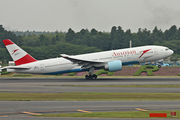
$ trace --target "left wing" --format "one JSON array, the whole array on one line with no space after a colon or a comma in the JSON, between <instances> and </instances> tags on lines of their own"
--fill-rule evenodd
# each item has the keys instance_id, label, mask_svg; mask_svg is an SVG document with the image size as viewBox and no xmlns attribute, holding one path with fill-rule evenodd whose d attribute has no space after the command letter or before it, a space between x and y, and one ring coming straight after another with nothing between
<instances>
[{"instance_id":1,"label":"left wing","mask_svg":"<svg viewBox=\"0 0 180 120\"><path fill-rule=\"evenodd\" d=\"M60 54L62 57L68 60L69 60L75 64L79 64L77 65L81 66L82 70L83 69L94 67L100 67L104 66L106 62L101 60L91 60L79 58L72 56L71 56L64 54Z\"/></svg>"}]
</instances>

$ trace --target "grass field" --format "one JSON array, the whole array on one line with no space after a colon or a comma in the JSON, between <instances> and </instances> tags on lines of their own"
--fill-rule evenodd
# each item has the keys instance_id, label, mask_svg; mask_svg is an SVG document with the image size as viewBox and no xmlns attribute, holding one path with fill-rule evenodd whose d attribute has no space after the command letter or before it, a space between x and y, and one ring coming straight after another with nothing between
<instances>
[{"instance_id":1,"label":"grass field","mask_svg":"<svg viewBox=\"0 0 180 120\"><path fill-rule=\"evenodd\" d=\"M142 93L0 93L0 100L3 101L7 101L5 100L12 101L42 101L46 100L59 101L106 101L110 101L129 100L180 100L180 93Z\"/></svg>"},{"instance_id":2,"label":"grass field","mask_svg":"<svg viewBox=\"0 0 180 120\"><path fill-rule=\"evenodd\" d=\"M58 114L54 114L38 115L42 117L42 116L45 117L89 117L93 118L91 117L98 118L150 118L149 115L149 113L167 113L167 118L180 118L180 111L176 111L176 117L171 116L171 111L144 111L146 112L140 111L120 111L118 112L101 112L85 113L66 113Z\"/></svg>"}]
</instances>

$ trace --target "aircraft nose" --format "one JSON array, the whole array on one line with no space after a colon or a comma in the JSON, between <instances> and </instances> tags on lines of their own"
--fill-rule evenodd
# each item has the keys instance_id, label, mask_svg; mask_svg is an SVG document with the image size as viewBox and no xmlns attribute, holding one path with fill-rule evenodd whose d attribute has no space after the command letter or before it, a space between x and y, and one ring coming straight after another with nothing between
<instances>
[{"instance_id":1,"label":"aircraft nose","mask_svg":"<svg viewBox=\"0 0 180 120\"><path fill-rule=\"evenodd\" d=\"M173 54L174 52L174 51L170 49L167 54L167 56L169 56Z\"/></svg>"},{"instance_id":2,"label":"aircraft nose","mask_svg":"<svg viewBox=\"0 0 180 120\"><path fill-rule=\"evenodd\" d=\"M173 50L170 50L170 55L171 55L175 52Z\"/></svg>"},{"instance_id":3,"label":"aircraft nose","mask_svg":"<svg viewBox=\"0 0 180 120\"><path fill-rule=\"evenodd\" d=\"M166 51L165 54L166 57L171 56L174 52L174 51L170 49Z\"/></svg>"}]
</instances>

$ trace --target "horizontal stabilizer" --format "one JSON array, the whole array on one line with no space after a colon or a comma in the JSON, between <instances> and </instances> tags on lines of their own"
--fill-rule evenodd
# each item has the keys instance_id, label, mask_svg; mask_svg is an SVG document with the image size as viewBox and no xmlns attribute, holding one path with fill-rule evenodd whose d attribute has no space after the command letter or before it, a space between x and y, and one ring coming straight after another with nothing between
<instances>
[{"instance_id":1,"label":"horizontal stabilizer","mask_svg":"<svg viewBox=\"0 0 180 120\"><path fill-rule=\"evenodd\" d=\"M26 70L30 69L30 67L26 67L14 66L6 66L8 67L4 67L0 69L21 69Z\"/></svg>"}]
</instances>

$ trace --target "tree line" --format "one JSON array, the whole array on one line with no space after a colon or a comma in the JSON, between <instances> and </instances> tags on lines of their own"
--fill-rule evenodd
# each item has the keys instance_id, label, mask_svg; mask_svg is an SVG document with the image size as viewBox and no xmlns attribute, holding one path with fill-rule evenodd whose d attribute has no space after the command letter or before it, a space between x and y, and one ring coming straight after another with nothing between
<instances>
[{"instance_id":1,"label":"tree line","mask_svg":"<svg viewBox=\"0 0 180 120\"><path fill-rule=\"evenodd\" d=\"M65 39L66 42L79 45L94 46L103 50L120 49L129 47L129 42L131 39L133 47L147 45L163 45L168 47L174 50L176 52L174 53L180 54L180 51L178 50L180 41L180 27L178 30L177 28L174 24L170 29L164 31L164 32L160 29L157 28L157 26L152 30L154 31L147 30L146 28L144 29L139 28L137 33L131 33L131 30L129 29L125 31L119 25L118 27L114 26L112 28L110 33L104 33L100 31L93 29L91 31L83 29L79 32L76 33L70 28L66 34Z\"/></svg>"},{"instance_id":2,"label":"tree line","mask_svg":"<svg viewBox=\"0 0 180 120\"><path fill-rule=\"evenodd\" d=\"M163 31L156 26L152 31L148 30L145 28L143 29L139 28L137 33L132 33L130 29L124 31L121 26L115 27L117 26L112 27L110 32L104 32L98 31L94 28L90 30L86 29L82 29L82 30L78 32L74 32L70 27L67 32L61 32L57 31L53 32L39 32L31 31L33 32L27 31L23 32L15 31L17 32L6 31L1 24L0 27L0 48L1 52L0 56L0 60L11 60L11 58L7 52L4 45L2 41L4 39L10 39L18 45L20 46L37 59L43 59L57 57L62 53L71 55L87 53L101 51L116 49L129 48L129 42L131 39L133 47L147 45L159 45L166 46L173 50L176 55L180 54L180 28L177 28L176 25L171 26L171 27L163 32Z\"/></svg>"}]
</instances>

